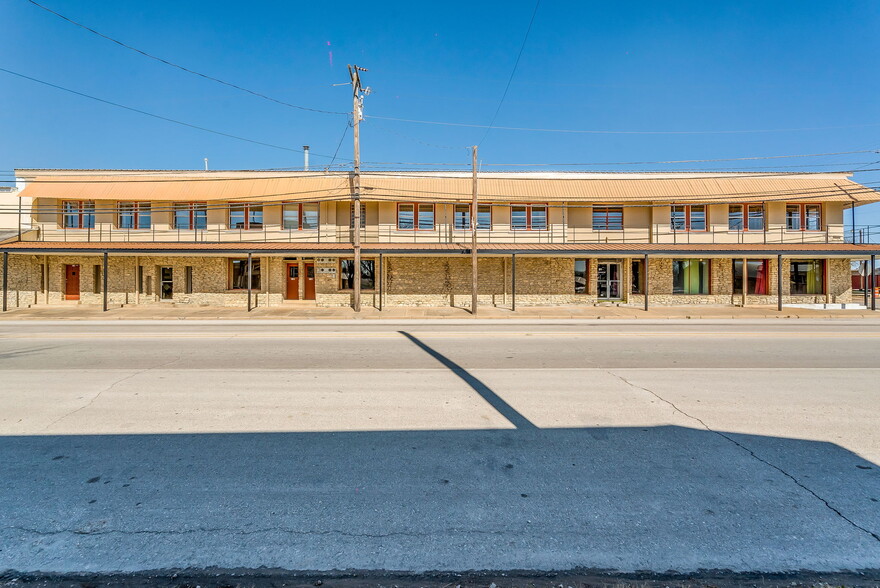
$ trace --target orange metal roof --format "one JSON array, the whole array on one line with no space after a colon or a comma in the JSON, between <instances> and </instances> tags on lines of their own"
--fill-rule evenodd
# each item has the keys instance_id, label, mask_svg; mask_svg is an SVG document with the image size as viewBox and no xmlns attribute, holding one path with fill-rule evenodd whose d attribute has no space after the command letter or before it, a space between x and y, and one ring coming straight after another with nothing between
<instances>
[{"instance_id":1,"label":"orange metal roof","mask_svg":"<svg viewBox=\"0 0 880 588\"><path fill-rule=\"evenodd\" d=\"M478 176L478 199L488 202L696 202L705 203L809 200L863 203L880 201L880 193L850 180L846 173L594 173L485 173ZM349 198L351 191L351 172L201 172L82 170L16 170L26 184L21 197L84 200L204 201L248 200L257 201L308 201ZM470 201L472 186L469 174L458 172L364 172L361 177L363 200L413 200Z\"/></svg>"}]
</instances>

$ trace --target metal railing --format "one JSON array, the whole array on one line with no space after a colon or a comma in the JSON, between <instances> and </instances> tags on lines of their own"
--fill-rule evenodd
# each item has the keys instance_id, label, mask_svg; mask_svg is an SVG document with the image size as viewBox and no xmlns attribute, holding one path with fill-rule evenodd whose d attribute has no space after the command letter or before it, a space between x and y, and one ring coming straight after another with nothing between
<instances>
[{"instance_id":1,"label":"metal railing","mask_svg":"<svg viewBox=\"0 0 880 588\"><path fill-rule=\"evenodd\" d=\"M880 243L880 225L856 225L845 230L844 237L845 242L856 244L876 244Z\"/></svg>"},{"instance_id":2,"label":"metal railing","mask_svg":"<svg viewBox=\"0 0 880 588\"><path fill-rule=\"evenodd\" d=\"M625 227L619 230L596 230L586 227L571 227L558 223L541 230L512 230L509 225L496 225L490 230L478 230L478 242L482 244L694 244L859 243L880 242L880 225L867 225L845 230L838 224L819 231L788 230L783 226L775 226L762 231L731 231L718 228L706 231L673 231L668 224L654 224L649 227ZM316 229L303 230L285 229L278 225L264 225L258 229L233 229L217 226L200 229L151 228L147 229L121 229L108 223L100 223L92 228L75 229L61 228L54 224L35 224L22 240L54 242L167 242L180 243L259 242L298 243L352 243L354 231L347 226L323 225ZM400 230L395 224L367 225L361 232L361 241L367 243L422 243L445 244L470 242L470 231L447 224L436 224L432 230Z\"/></svg>"}]
</instances>

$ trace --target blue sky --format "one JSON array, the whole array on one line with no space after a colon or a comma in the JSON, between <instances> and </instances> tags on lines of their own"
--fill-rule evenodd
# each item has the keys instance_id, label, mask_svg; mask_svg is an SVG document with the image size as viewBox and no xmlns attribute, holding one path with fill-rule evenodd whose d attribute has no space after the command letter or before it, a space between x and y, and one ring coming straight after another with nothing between
<instances>
[{"instance_id":1,"label":"blue sky","mask_svg":"<svg viewBox=\"0 0 880 588\"><path fill-rule=\"evenodd\" d=\"M567 2L543 0L496 125L520 127L620 131L701 131L697 134L584 134L491 130L480 145L482 163L596 163L745 157L880 149L879 10L873 1L653 2ZM236 2L226 1L78 2L70 0L39 0L53 10L145 51L293 104L334 111L350 110L350 88L331 84L346 83L348 62L370 68L362 79L373 91L366 101L366 115L487 125L497 108L535 6L534 2ZM307 112L275 104L152 61L76 27L24 0L0 0L0 67L187 123L293 149L311 144L313 166L329 163L347 126L347 116ZM207 156L213 169L300 167L302 154L225 138L108 106L0 72L0 120L5 140L0 143L0 172L16 167L199 168ZM362 158L367 162L424 162L469 165L468 145L482 142L484 129L366 119L362 127ZM682 169L695 167L827 170L880 167L879 154L863 153L800 159L677 165L593 166L584 169ZM880 208L857 209L856 223L880 223ZM340 146L337 163L352 158L350 130ZM880 183L880 172L856 173L856 181ZM750 133L701 133L806 128L820 130Z\"/></svg>"}]
</instances>

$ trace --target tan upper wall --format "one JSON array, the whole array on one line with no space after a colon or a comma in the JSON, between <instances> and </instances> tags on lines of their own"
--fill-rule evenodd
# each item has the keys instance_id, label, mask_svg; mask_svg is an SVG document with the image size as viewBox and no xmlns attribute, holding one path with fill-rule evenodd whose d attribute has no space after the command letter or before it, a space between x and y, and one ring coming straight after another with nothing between
<instances>
[{"instance_id":1,"label":"tan upper wall","mask_svg":"<svg viewBox=\"0 0 880 588\"><path fill-rule=\"evenodd\" d=\"M601 230L593 226L593 205L575 202L545 205L547 212L547 228L514 231L511 224L511 209L518 204L495 203L491 205L492 229L477 231L481 242L597 243L620 242L645 243L732 243L789 242L839 242L843 241L845 202L822 202L821 229L817 231L791 230L786 228L786 202L765 203L765 231L729 231L728 204L707 205L707 231L673 231L671 227L671 206L646 204L615 207L623 211L623 230ZM230 229L228 201L211 202L207 211L207 228L201 231L174 228L171 202L152 201L150 229L121 229L117 211L118 201L95 200L95 223L92 229L64 229L59 200L42 198L36 201L33 222L39 240L54 241L104 240L137 241L306 241L347 242L351 240L349 202L319 202L319 228L314 230L289 230L282 228L282 203L262 204L263 224L259 229ZM454 204L434 204L434 227L429 230L399 230L397 212L400 203L364 200L365 226L362 237L364 242L461 242L469 239L469 230L454 227Z\"/></svg>"}]
</instances>

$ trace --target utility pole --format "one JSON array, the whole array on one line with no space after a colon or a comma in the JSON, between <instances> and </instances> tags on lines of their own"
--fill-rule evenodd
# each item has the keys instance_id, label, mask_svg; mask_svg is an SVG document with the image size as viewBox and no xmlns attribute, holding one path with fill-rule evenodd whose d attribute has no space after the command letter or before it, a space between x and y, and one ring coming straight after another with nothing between
<instances>
[{"instance_id":1,"label":"utility pole","mask_svg":"<svg viewBox=\"0 0 880 588\"><path fill-rule=\"evenodd\" d=\"M472 294L471 311L472 315L476 315L477 311L478 289L478 269L477 246L477 226L478 206L477 202L478 190L477 168L478 146L472 146L472 201L470 219L472 238L471 256L472 258Z\"/></svg>"},{"instance_id":2,"label":"utility pole","mask_svg":"<svg viewBox=\"0 0 880 588\"><path fill-rule=\"evenodd\" d=\"M362 89L359 72L369 70L353 65L348 65L352 88L353 105L352 109L354 148L354 170L352 182L353 232L354 267L353 306L354 312L360 312L361 308L361 246L360 163L359 123L363 115L363 98L368 92Z\"/></svg>"}]
</instances>

